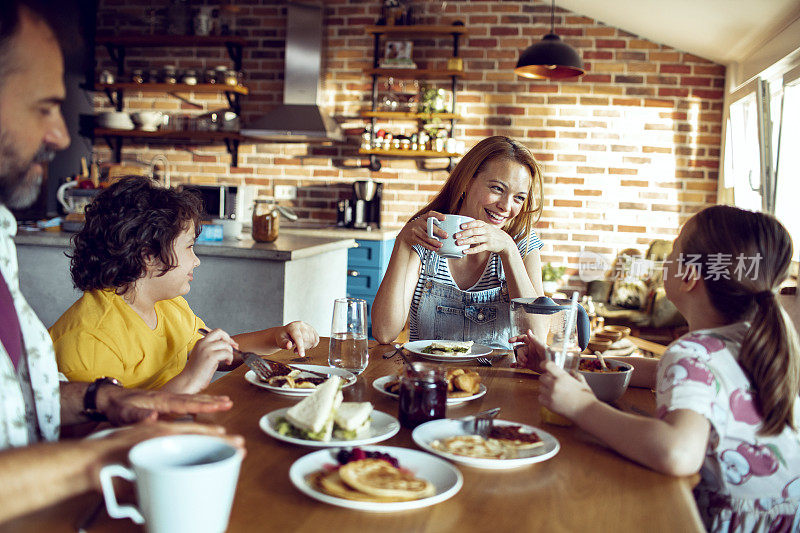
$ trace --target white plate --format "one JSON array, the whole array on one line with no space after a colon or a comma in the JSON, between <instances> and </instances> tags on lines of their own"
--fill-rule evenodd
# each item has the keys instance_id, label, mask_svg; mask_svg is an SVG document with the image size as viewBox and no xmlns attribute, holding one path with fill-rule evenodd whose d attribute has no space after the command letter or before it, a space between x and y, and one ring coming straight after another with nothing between
<instances>
[{"instance_id":1,"label":"white plate","mask_svg":"<svg viewBox=\"0 0 800 533\"><path fill-rule=\"evenodd\" d=\"M477 344L473 344L469 352L459 354L450 356L428 354L421 351L435 342L442 342L446 343L452 341L442 340L419 340L405 343L403 348L416 355L431 360L445 362L462 362L469 361L491 354L493 348L483 345Z\"/></svg>"},{"instance_id":2,"label":"white plate","mask_svg":"<svg viewBox=\"0 0 800 533\"><path fill-rule=\"evenodd\" d=\"M426 507L447 500L459 491L463 483L463 478L459 470L448 462L424 452L405 448L382 446L371 446L362 448L366 451L377 451L390 454L398 460L401 467L411 471L414 475L429 481L435 486L435 494L431 497L410 501L381 503L350 500L329 495L313 488L306 480L307 476L322 469L325 464L338 464L335 457L339 449L327 449L309 453L294 462L289 471L290 480L301 492L321 502L352 509L379 512L391 512Z\"/></svg>"},{"instance_id":3,"label":"white plate","mask_svg":"<svg viewBox=\"0 0 800 533\"><path fill-rule=\"evenodd\" d=\"M307 396L313 393L317 389L309 388L284 388L272 386L258 379L252 370L248 370L244 376L247 381L255 385L277 393L292 396ZM302 370L308 370L323 373L329 375L337 375L343 378L344 382L343 387L348 387L352 385L356 382L356 376L347 370L331 367L315 365L293 364L292 367ZM315 377L315 376L301 372L300 377Z\"/></svg>"},{"instance_id":4,"label":"white plate","mask_svg":"<svg viewBox=\"0 0 800 533\"><path fill-rule=\"evenodd\" d=\"M389 392L385 389L385 385L391 381L398 379L393 375L389 375L378 378L373 381L373 387L380 392L395 399L399 399L399 395ZM485 385L481 384L479 390L477 393L470 396L450 398L447 399L447 405L455 405L479 398L486 394L487 389Z\"/></svg>"},{"instance_id":5,"label":"white plate","mask_svg":"<svg viewBox=\"0 0 800 533\"><path fill-rule=\"evenodd\" d=\"M373 410L371 414L371 422L369 430L364 437L352 440L341 440L319 441L302 439L280 434L275 428L278 419L284 417L289 408L283 408L271 412L261 417L258 424L264 432L276 439L295 444L313 447L352 446L360 446L377 443L390 438L397 434L400 428L398 420L390 415L380 411Z\"/></svg>"},{"instance_id":6,"label":"white plate","mask_svg":"<svg viewBox=\"0 0 800 533\"><path fill-rule=\"evenodd\" d=\"M519 467L547 460L558 453L560 445L556 438L541 429L526 425L504 420L495 420L494 425L520 425L523 432L535 431L545 444L533 449L521 451L522 456L514 459L499 459L477 458L453 454L437 450L431 447L430 443L435 440L456 436L473 434L463 428L461 420L447 419L441 419L424 423L413 430L412 437L415 443L426 451L465 465L485 469L507 469Z\"/></svg>"}]
</instances>

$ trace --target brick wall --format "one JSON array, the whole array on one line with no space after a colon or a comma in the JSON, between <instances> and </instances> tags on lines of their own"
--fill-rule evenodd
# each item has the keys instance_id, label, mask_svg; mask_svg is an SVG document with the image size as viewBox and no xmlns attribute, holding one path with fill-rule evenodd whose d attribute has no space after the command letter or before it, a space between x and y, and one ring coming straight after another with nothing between
<instances>
[{"instance_id":1,"label":"brick wall","mask_svg":"<svg viewBox=\"0 0 800 533\"><path fill-rule=\"evenodd\" d=\"M609 255L629 246L644 249L652 237L672 238L685 218L716 199L725 67L556 7L555 31L580 52L589 72L577 82L524 81L512 73L519 53L549 30L549 5L538 1L448 1L442 14L440 2L412 2L420 22L448 24L456 19L464 21L470 33L460 45L466 74L459 84L457 112L465 118L456 125L456 136L470 147L485 136L500 134L515 137L530 147L543 166L545 179L545 211L537 229L545 244L543 260L576 265L579 250L586 249ZM276 183L299 186L295 206L304 219L335 221L334 200L349 197L352 181L371 177L384 183L383 217L388 225L399 225L437 190L447 175L444 171L421 171L416 160L386 159L380 172L371 172L357 152L364 121L356 117L359 110L369 109L370 78L360 72L371 66L372 40L362 29L380 16L380 1L334 0L326 1L322 103L349 134L346 145L274 144L242 145L239 168L231 168L224 146L189 146L126 144L123 158L148 160L158 152L169 157L174 182L255 184L268 196ZM236 0L242 9L236 31L247 38L243 67L251 95L244 98L243 118L264 112L281 100L285 15L282 2ZM230 64L224 50L209 48L169 50L128 49L128 68L156 68L173 63L180 69ZM164 4L156 1L100 0L98 33L146 32L146 11ZM190 97L200 109L174 98L144 93L125 97L128 109L158 109L173 113L196 113L227 105L223 97L203 95ZM416 41L413 58L420 68L443 68L451 49L451 38ZM105 48L98 46L98 69L110 66ZM100 140L95 147L104 160L111 156ZM98 109L109 106L103 95L94 96Z\"/></svg>"}]
</instances>

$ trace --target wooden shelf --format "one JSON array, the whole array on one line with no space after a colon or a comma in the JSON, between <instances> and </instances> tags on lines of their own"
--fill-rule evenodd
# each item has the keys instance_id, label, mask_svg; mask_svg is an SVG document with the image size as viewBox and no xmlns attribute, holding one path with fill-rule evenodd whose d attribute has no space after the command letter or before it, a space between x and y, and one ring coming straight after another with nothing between
<instances>
[{"instance_id":1,"label":"wooden shelf","mask_svg":"<svg viewBox=\"0 0 800 533\"><path fill-rule=\"evenodd\" d=\"M442 152L427 150L414 150L392 149L367 149L359 148L358 153L362 155L391 156L410 158L443 158L460 157L464 154L446 152Z\"/></svg>"},{"instance_id":2,"label":"wooden shelf","mask_svg":"<svg viewBox=\"0 0 800 533\"><path fill-rule=\"evenodd\" d=\"M452 119L461 120L462 116L452 113L425 113L403 112L377 111L362 111L359 116L366 118L377 118L397 120L434 120L432 119L448 120Z\"/></svg>"},{"instance_id":3,"label":"wooden shelf","mask_svg":"<svg viewBox=\"0 0 800 533\"><path fill-rule=\"evenodd\" d=\"M372 25L366 27L366 34L373 34L400 35L420 36L421 37L433 35L437 36L458 35L462 35L468 33L467 28L463 25L404 25Z\"/></svg>"},{"instance_id":4,"label":"wooden shelf","mask_svg":"<svg viewBox=\"0 0 800 533\"><path fill-rule=\"evenodd\" d=\"M191 142L195 141L200 142L219 141L223 141L227 139L238 140L244 140L248 137L242 136L239 132L231 131L190 131L168 130L147 131L141 130L124 130L104 128L94 128L94 136L101 137L111 136L115 137L172 140L178 140Z\"/></svg>"},{"instance_id":5,"label":"wooden shelf","mask_svg":"<svg viewBox=\"0 0 800 533\"><path fill-rule=\"evenodd\" d=\"M414 69L410 68L400 69L377 68L367 69L364 72L371 75L376 75L386 77L392 77L408 79L419 79L423 78L428 79L440 78L441 79L449 77L459 78L464 75L463 71L427 69Z\"/></svg>"},{"instance_id":6,"label":"wooden shelf","mask_svg":"<svg viewBox=\"0 0 800 533\"><path fill-rule=\"evenodd\" d=\"M133 46L140 47L170 47L175 46L198 47L216 47L228 44L243 46L246 42L243 37L233 35L223 36L205 36L171 35L103 35L96 37L96 44L101 45Z\"/></svg>"},{"instance_id":7,"label":"wooden shelf","mask_svg":"<svg viewBox=\"0 0 800 533\"><path fill-rule=\"evenodd\" d=\"M143 83L126 82L122 83L102 84L95 84L94 89L98 91L107 90L132 90L144 92L166 92L164 93L179 92L210 93L233 93L243 95L249 94L249 88L242 86L235 86L224 84L201 84L191 85L187 84L151 83Z\"/></svg>"}]
</instances>

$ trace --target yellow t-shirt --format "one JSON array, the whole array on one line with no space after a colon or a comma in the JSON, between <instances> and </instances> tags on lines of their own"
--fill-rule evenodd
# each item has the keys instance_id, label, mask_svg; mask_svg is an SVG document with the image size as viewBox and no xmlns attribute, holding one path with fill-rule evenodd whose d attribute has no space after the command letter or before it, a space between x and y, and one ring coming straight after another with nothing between
<instances>
[{"instance_id":1,"label":"yellow t-shirt","mask_svg":"<svg viewBox=\"0 0 800 533\"><path fill-rule=\"evenodd\" d=\"M183 297L156 302L157 327L153 329L118 295L111 290L88 291L65 312L49 330L54 346L59 370L71 381L91 381L104 376L116 378L126 387L153 389L161 387L184 369L188 355L201 335L197 329L206 327L203 321L195 315Z\"/></svg>"}]
</instances>

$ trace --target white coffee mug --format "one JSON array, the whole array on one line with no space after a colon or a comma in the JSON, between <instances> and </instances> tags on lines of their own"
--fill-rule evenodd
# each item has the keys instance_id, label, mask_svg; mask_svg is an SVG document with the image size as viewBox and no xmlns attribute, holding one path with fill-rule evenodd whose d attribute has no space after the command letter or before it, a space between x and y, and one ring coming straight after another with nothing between
<instances>
[{"instance_id":1,"label":"white coffee mug","mask_svg":"<svg viewBox=\"0 0 800 533\"><path fill-rule=\"evenodd\" d=\"M104 466L100 472L100 479L108 515L114 518L129 518L138 525L144 523L147 531L154 533L224 532L227 527L243 454L241 450L221 438L202 435L170 435L144 441L131 448L128 456L132 469L118 464ZM139 507L118 504L112 481L113 476L135 482Z\"/></svg>"},{"instance_id":2,"label":"white coffee mug","mask_svg":"<svg viewBox=\"0 0 800 533\"><path fill-rule=\"evenodd\" d=\"M464 256L463 252L471 245L456 245L453 235L461 230L461 225L474 220L473 218L460 215L447 214L443 222L434 217L427 218L427 232L429 237L441 241L442 245L436 252L441 256L447 258L459 258ZM447 238L442 239L435 235L433 231L434 225L439 227L448 234Z\"/></svg>"}]
</instances>

